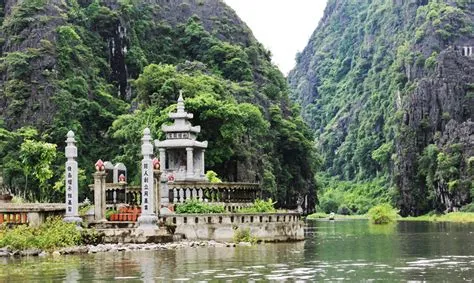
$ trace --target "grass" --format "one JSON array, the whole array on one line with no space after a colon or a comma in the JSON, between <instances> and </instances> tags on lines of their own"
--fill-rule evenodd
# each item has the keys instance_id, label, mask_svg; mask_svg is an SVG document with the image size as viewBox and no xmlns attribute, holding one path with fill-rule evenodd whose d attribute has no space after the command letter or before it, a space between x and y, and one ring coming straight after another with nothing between
<instances>
[{"instance_id":1,"label":"grass","mask_svg":"<svg viewBox=\"0 0 474 283\"><path fill-rule=\"evenodd\" d=\"M474 212L453 212L446 214L429 214L416 217L398 217L396 221L418 221L441 222L449 222L466 223L470 223L474 222ZM334 219L355 219L353 220L362 219L368 219L368 215L342 215L336 214ZM324 219L328 219L330 215L323 212L320 212L309 215L305 218L311 220Z\"/></svg>"},{"instance_id":2,"label":"grass","mask_svg":"<svg viewBox=\"0 0 474 283\"><path fill-rule=\"evenodd\" d=\"M335 219L355 219L353 220L360 219L368 219L368 216L366 215L347 215L335 214ZM323 212L318 212L307 216L306 219L314 220L321 219L328 219L330 215Z\"/></svg>"},{"instance_id":3,"label":"grass","mask_svg":"<svg viewBox=\"0 0 474 283\"><path fill-rule=\"evenodd\" d=\"M416 217L408 217L400 219L400 220L407 221L419 221L442 222L450 222L467 223L474 222L474 213L472 212L450 212L452 213L442 214L432 214L424 215Z\"/></svg>"}]
</instances>

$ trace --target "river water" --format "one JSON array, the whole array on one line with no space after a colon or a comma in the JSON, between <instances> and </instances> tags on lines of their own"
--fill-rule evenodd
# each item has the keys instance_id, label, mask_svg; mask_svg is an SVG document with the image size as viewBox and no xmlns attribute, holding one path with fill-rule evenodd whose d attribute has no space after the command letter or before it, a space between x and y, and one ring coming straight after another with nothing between
<instances>
[{"instance_id":1,"label":"river water","mask_svg":"<svg viewBox=\"0 0 474 283\"><path fill-rule=\"evenodd\" d=\"M292 243L262 244L251 247L221 248L193 248L177 250L118 252L72 256L20 258L1 259L0 282L20 281L61 281L74 282L122 280L124 282L167 282L171 281L212 282L241 281L245 282L270 281L302 282L309 281L418 281L455 282L470 281L474 279L474 224L410 222L399 222L395 225L382 227L369 225L367 220L347 220L345 221L312 221L308 223L307 241Z\"/></svg>"}]
</instances>

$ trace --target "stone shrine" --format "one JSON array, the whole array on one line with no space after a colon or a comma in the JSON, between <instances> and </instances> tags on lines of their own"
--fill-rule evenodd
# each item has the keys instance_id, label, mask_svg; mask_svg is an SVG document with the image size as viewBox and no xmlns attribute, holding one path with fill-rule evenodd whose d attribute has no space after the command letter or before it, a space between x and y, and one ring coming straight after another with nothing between
<instances>
[{"instance_id":1,"label":"stone shrine","mask_svg":"<svg viewBox=\"0 0 474 283\"><path fill-rule=\"evenodd\" d=\"M201 130L200 126L193 126L188 120L193 118L193 114L185 112L185 106L182 92L180 92L177 107L177 112L168 114L174 121L173 125L163 125L162 129L166 136L166 139L162 141L155 140L155 144L159 151L159 157L162 168L163 174L169 181L207 181L205 174L205 150L208 145L207 141L201 142L197 141L197 135Z\"/></svg>"}]
</instances>

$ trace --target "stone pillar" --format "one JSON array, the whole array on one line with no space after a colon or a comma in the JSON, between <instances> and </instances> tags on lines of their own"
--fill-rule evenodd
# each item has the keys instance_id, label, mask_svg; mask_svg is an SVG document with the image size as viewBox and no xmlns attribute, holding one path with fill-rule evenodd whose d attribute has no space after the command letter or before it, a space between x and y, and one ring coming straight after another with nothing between
<instances>
[{"instance_id":1,"label":"stone pillar","mask_svg":"<svg viewBox=\"0 0 474 283\"><path fill-rule=\"evenodd\" d=\"M201 173L200 171L201 177L205 176L205 149L202 149L201 152Z\"/></svg>"},{"instance_id":2,"label":"stone pillar","mask_svg":"<svg viewBox=\"0 0 474 283\"><path fill-rule=\"evenodd\" d=\"M159 148L159 158L161 169L161 171L166 171L166 149L164 148Z\"/></svg>"},{"instance_id":3,"label":"stone pillar","mask_svg":"<svg viewBox=\"0 0 474 283\"><path fill-rule=\"evenodd\" d=\"M155 207L154 209L155 202L154 193L154 189L153 163L151 157L153 153L153 146L151 142L152 139L150 133L150 131L147 127L144 131L144 135L142 139L142 151L143 159L141 165L142 177L141 181L142 191L141 202L142 200L141 209L141 215L138 219L139 229L144 230L146 234L153 231L158 228L156 224L158 219L155 213Z\"/></svg>"},{"instance_id":4,"label":"stone pillar","mask_svg":"<svg viewBox=\"0 0 474 283\"><path fill-rule=\"evenodd\" d=\"M105 212L106 214L106 198L105 193L106 185L106 172L104 171L98 171L93 174L94 178L94 219L97 221L106 221Z\"/></svg>"},{"instance_id":5,"label":"stone pillar","mask_svg":"<svg viewBox=\"0 0 474 283\"><path fill-rule=\"evenodd\" d=\"M160 189L160 201L161 205L160 210L160 215L165 213L170 212L168 208L169 206L169 188L167 184L167 181L161 181L159 191Z\"/></svg>"},{"instance_id":6,"label":"stone pillar","mask_svg":"<svg viewBox=\"0 0 474 283\"><path fill-rule=\"evenodd\" d=\"M155 204L155 211L156 215L159 215L160 210L161 206L161 194L162 194L160 189L161 185L160 181L161 177L161 173L162 174L160 170L153 170L154 178L154 194L155 200L154 198Z\"/></svg>"},{"instance_id":7,"label":"stone pillar","mask_svg":"<svg viewBox=\"0 0 474 283\"><path fill-rule=\"evenodd\" d=\"M193 177L194 175L194 161L193 152L193 148L188 147L186 148L187 156L187 168L186 177Z\"/></svg>"},{"instance_id":8,"label":"stone pillar","mask_svg":"<svg viewBox=\"0 0 474 283\"><path fill-rule=\"evenodd\" d=\"M71 130L67 134L67 139L66 141L67 145L65 149L65 155L67 159L65 166L66 166L66 174L65 178L66 192L66 213L64 221L69 222L74 222L78 224L82 222L82 220L79 216L78 211L78 165L76 160L77 156L77 148L75 145L75 141L74 134Z\"/></svg>"}]
</instances>

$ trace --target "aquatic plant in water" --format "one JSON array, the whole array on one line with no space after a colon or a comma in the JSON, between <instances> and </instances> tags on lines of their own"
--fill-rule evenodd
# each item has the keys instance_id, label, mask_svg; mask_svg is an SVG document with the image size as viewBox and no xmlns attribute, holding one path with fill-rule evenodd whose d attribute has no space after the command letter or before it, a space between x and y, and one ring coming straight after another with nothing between
<instances>
[{"instance_id":1,"label":"aquatic plant in water","mask_svg":"<svg viewBox=\"0 0 474 283\"><path fill-rule=\"evenodd\" d=\"M389 204L381 204L372 208L368 211L368 215L370 220L373 224L386 224L390 223L395 222L398 216L398 211L395 209Z\"/></svg>"}]
</instances>

